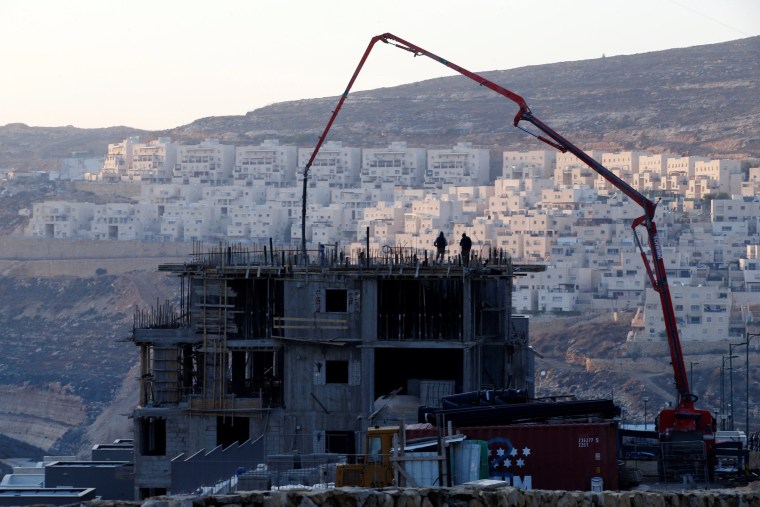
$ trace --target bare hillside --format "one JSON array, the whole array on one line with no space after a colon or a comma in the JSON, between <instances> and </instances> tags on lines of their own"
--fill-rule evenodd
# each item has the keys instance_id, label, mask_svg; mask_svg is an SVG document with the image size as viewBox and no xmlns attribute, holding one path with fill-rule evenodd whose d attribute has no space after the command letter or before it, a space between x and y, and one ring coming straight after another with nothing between
<instances>
[{"instance_id":1,"label":"bare hillside","mask_svg":"<svg viewBox=\"0 0 760 507\"><path fill-rule=\"evenodd\" d=\"M0 279L0 337L4 350L0 365L0 432L9 437L41 449L50 454L86 454L93 443L109 442L115 438L131 436L131 423L127 418L136 401L138 350L129 340L135 308L174 299L175 283L164 274L156 272L160 259L141 261L143 267L126 272L117 269L129 259L87 259L78 261L83 269L71 269L73 259L26 261L13 261ZM35 264L44 264L46 275L24 275L43 271Z\"/></svg>"},{"instance_id":2,"label":"bare hillside","mask_svg":"<svg viewBox=\"0 0 760 507\"><path fill-rule=\"evenodd\" d=\"M583 398L611 397L624 409L624 418L630 422L641 423L644 418L644 409L648 409L648 420L651 424L655 415L665 404L675 402L674 378L667 343L631 343L626 340L630 325L632 314L606 314L571 317L543 317L531 320L530 333L533 348L544 357L536 359L536 397L568 395ZM727 342L700 343L682 342L684 360L691 385L691 391L699 397L698 406L718 413L722 395L729 406L729 375L725 373L721 390L721 358L729 353ZM736 428L743 430L745 425L746 378L744 368L744 354L736 359L733 396L735 411L734 417ZM750 384L750 401L760 398L760 385ZM750 350L750 365L759 363L760 355L756 350ZM751 427L757 430L756 420L750 419ZM643 398L648 399L646 408Z\"/></svg>"}]
</instances>

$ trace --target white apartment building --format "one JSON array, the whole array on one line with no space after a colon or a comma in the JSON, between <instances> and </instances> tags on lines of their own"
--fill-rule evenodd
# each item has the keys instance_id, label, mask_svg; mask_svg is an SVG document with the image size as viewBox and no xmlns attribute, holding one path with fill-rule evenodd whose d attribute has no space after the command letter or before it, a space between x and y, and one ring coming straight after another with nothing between
<instances>
[{"instance_id":1,"label":"white apartment building","mask_svg":"<svg viewBox=\"0 0 760 507\"><path fill-rule=\"evenodd\" d=\"M235 165L233 173L234 185L249 186L258 185L263 186L284 187L296 185L296 166L298 162L298 150L296 146L280 145L279 140L266 140L257 146L240 146L235 148Z\"/></svg>"},{"instance_id":2,"label":"white apartment building","mask_svg":"<svg viewBox=\"0 0 760 507\"><path fill-rule=\"evenodd\" d=\"M751 245L746 245L746 254L739 259L739 267L743 275L743 287L747 292L756 293L760 292L760 246L756 243Z\"/></svg>"},{"instance_id":3,"label":"white apartment building","mask_svg":"<svg viewBox=\"0 0 760 507\"><path fill-rule=\"evenodd\" d=\"M691 199L693 200L702 199L709 194L717 194L719 191L719 182L707 176L697 176L687 181L683 196L687 199Z\"/></svg>"},{"instance_id":4,"label":"white apartment building","mask_svg":"<svg viewBox=\"0 0 760 507\"><path fill-rule=\"evenodd\" d=\"M119 143L113 143L108 145L108 151L103 162L103 165L98 174L97 180L108 181L121 181L122 177L127 174L127 169L132 166L133 149L134 145L140 142L140 138L136 136L127 139Z\"/></svg>"},{"instance_id":5,"label":"white apartment building","mask_svg":"<svg viewBox=\"0 0 760 507\"><path fill-rule=\"evenodd\" d=\"M583 217L592 219L599 218L611 219L616 222L625 222L627 226L636 218L642 215L642 210L640 206L622 193L618 192L613 194L607 198L603 198L592 202L584 202L581 208Z\"/></svg>"},{"instance_id":6,"label":"white apartment building","mask_svg":"<svg viewBox=\"0 0 760 507\"><path fill-rule=\"evenodd\" d=\"M61 239L68 238L76 238L88 234L94 214L94 204L60 201L46 201L33 204L32 213L27 230L27 235L32 237Z\"/></svg>"},{"instance_id":7,"label":"white apartment building","mask_svg":"<svg viewBox=\"0 0 760 507\"><path fill-rule=\"evenodd\" d=\"M504 151L502 155L502 177L510 179L551 179L556 163L556 151L546 150L524 151Z\"/></svg>"},{"instance_id":8,"label":"white apartment building","mask_svg":"<svg viewBox=\"0 0 760 507\"><path fill-rule=\"evenodd\" d=\"M634 182L633 187L643 194L646 194L650 192L656 192L662 189L664 185L663 181L665 176L652 170L640 170L639 174L634 177Z\"/></svg>"},{"instance_id":9,"label":"white apartment building","mask_svg":"<svg viewBox=\"0 0 760 507\"><path fill-rule=\"evenodd\" d=\"M530 236L530 227L532 211L526 210L520 210L503 219L504 228L497 237L498 247L507 251L512 258L518 260L525 260L530 259L531 262L536 262L543 261L545 257L540 254L540 248L544 243L539 240L539 244L533 249L526 251L526 245L533 245L525 238ZM533 252L539 252L532 256Z\"/></svg>"},{"instance_id":10,"label":"white apartment building","mask_svg":"<svg viewBox=\"0 0 760 507\"><path fill-rule=\"evenodd\" d=\"M741 195L745 197L755 197L760 195L760 167L751 167L748 171L748 176L747 181L741 183L740 190Z\"/></svg>"},{"instance_id":11,"label":"white apartment building","mask_svg":"<svg viewBox=\"0 0 760 507\"><path fill-rule=\"evenodd\" d=\"M579 290L584 293L583 298L584 303L592 294L596 294L600 281L600 271L588 267L588 245L578 242L577 238L569 237L559 237L550 252L550 258L551 266L555 266L570 270L570 281L578 284ZM587 307L579 308L579 310L587 309ZM581 304L581 300L579 296L579 305Z\"/></svg>"},{"instance_id":12,"label":"white apartment building","mask_svg":"<svg viewBox=\"0 0 760 507\"><path fill-rule=\"evenodd\" d=\"M199 201L203 195L203 187L199 186L180 185L178 184L171 183L167 184L140 184L140 201L158 205L163 205L173 203L193 203Z\"/></svg>"},{"instance_id":13,"label":"white apartment building","mask_svg":"<svg viewBox=\"0 0 760 507\"><path fill-rule=\"evenodd\" d=\"M161 137L147 143L135 143L132 147L131 163L127 162L126 174L121 177L122 181L140 181L148 183L167 183L171 181L177 158L177 145L167 137Z\"/></svg>"},{"instance_id":14,"label":"white apartment building","mask_svg":"<svg viewBox=\"0 0 760 507\"><path fill-rule=\"evenodd\" d=\"M739 160L717 159L719 160L696 160L694 166L694 174L695 178L705 178L715 182L714 187L717 192L730 194L739 192L741 181L741 165Z\"/></svg>"},{"instance_id":15,"label":"white apartment building","mask_svg":"<svg viewBox=\"0 0 760 507\"><path fill-rule=\"evenodd\" d=\"M578 300L580 293L577 281L577 276L572 268L552 266L551 269L536 274L536 278L540 283L536 291L537 310L543 312L550 312L555 313L576 311L578 304Z\"/></svg>"},{"instance_id":16,"label":"white apartment building","mask_svg":"<svg viewBox=\"0 0 760 507\"><path fill-rule=\"evenodd\" d=\"M245 243L267 244L270 239L278 245L289 240L290 236L290 225L287 219L286 210L282 208L265 204L252 205L248 204L233 205L229 211L229 221L226 234L227 239Z\"/></svg>"},{"instance_id":17,"label":"white apartment building","mask_svg":"<svg viewBox=\"0 0 760 507\"><path fill-rule=\"evenodd\" d=\"M87 178L92 179L92 174L97 174L102 167L104 162L103 157L99 157L87 156L83 154L58 159L58 169L57 174L50 173L50 180L73 181L81 181Z\"/></svg>"},{"instance_id":18,"label":"white apartment building","mask_svg":"<svg viewBox=\"0 0 760 507\"><path fill-rule=\"evenodd\" d=\"M215 139L208 139L196 145L182 145L178 146L176 163L172 181L177 184L215 186L232 184L232 173L235 162L235 146L221 144Z\"/></svg>"},{"instance_id":19,"label":"white apartment building","mask_svg":"<svg viewBox=\"0 0 760 507\"><path fill-rule=\"evenodd\" d=\"M715 255L715 243L711 225L704 222L704 224L694 224L689 228L683 230L677 239L678 250L682 255L690 257L685 261L688 264L712 263L716 262Z\"/></svg>"},{"instance_id":20,"label":"white apartment building","mask_svg":"<svg viewBox=\"0 0 760 507\"><path fill-rule=\"evenodd\" d=\"M549 261L552 249L560 235L569 234L575 216L559 212L548 212L541 210L535 210L514 218L511 222L514 231L522 235L524 243L522 250L524 258L534 262Z\"/></svg>"},{"instance_id":21,"label":"white apartment building","mask_svg":"<svg viewBox=\"0 0 760 507\"><path fill-rule=\"evenodd\" d=\"M534 287L534 281L537 273L527 273L526 276L515 278L512 293L512 302L514 313L528 313L537 311L538 305L538 291Z\"/></svg>"},{"instance_id":22,"label":"white apartment building","mask_svg":"<svg viewBox=\"0 0 760 507\"><path fill-rule=\"evenodd\" d=\"M449 200L443 200L432 195L424 197L424 199L411 202L411 212L421 216L436 217L443 223L453 223L455 211L453 202ZM450 227L446 227L445 233L449 233ZM438 231L435 232L437 236Z\"/></svg>"},{"instance_id":23,"label":"white apartment building","mask_svg":"<svg viewBox=\"0 0 760 507\"><path fill-rule=\"evenodd\" d=\"M253 210L252 206L243 204L234 204L228 209L229 219L226 231L226 235L229 240L239 242L244 242L251 239L251 226L253 222Z\"/></svg>"},{"instance_id":24,"label":"white apartment building","mask_svg":"<svg viewBox=\"0 0 760 507\"><path fill-rule=\"evenodd\" d=\"M600 272L601 276L597 291L599 296L616 300L616 309L635 309L642 302L644 291L648 282L648 277L639 252L634 250L622 250L619 255L619 260Z\"/></svg>"},{"instance_id":25,"label":"white apartment building","mask_svg":"<svg viewBox=\"0 0 760 507\"><path fill-rule=\"evenodd\" d=\"M476 244L479 255L482 250L482 255L488 257L488 250L497 250L497 239L499 227L497 223L485 217L479 217L474 220L469 228L469 235L473 241L473 249L476 249Z\"/></svg>"},{"instance_id":26,"label":"white apartment building","mask_svg":"<svg viewBox=\"0 0 760 507\"><path fill-rule=\"evenodd\" d=\"M342 206L334 204L316 210L315 214L310 216L312 228L312 242L325 244L337 242L344 244L353 241L356 237L356 227L347 227L345 218L348 212Z\"/></svg>"},{"instance_id":27,"label":"white apartment building","mask_svg":"<svg viewBox=\"0 0 760 507\"><path fill-rule=\"evenodd\" d=\"M490 179L490 151L486 149L473 148L471 143L459 143L450 149L432 149L428 151L427 167L424 184L426 188L433 188L442 189L449 186L463 186L486 185Z\"/></svg>"},{"instance_id":28,"label":"white apartment building","mask_svg":"<svg viewBox=\"0 0 760 507\"><path fill-rule=\"evenodd\" d=\"M727 264L736 262L744 256L746 252L746 248L754 242L758 242L758 237L755 233L754 235L738 233L722 233L714 236L716 246L715 251L715 259L717 263Z\"/></svg>"},{"instance_id":29,"label":"white apartment building","mask_svg":"<svg viewBox=\"0 0 760 507\"><path fill-rule=\"evenodd\" d=\"M597 176L597 172L584 163L573 154L569 152L564 153L558 152L555 155L555 165L553 178L554 182L558 187L565 186L584 185L593 186ZM602 157L602 152L598 150L591 150L586 152L591 158L601 163Z\"/></svg>"},{"instance_id":30,"label":"white apartment building","mask_svg":"<svg viewBox=\"0 0 760 507\"><path fill-rule=\"evenodd\" d=\"M343 147L342 142L336 141L327 141L322 146L309 171L309 187L324 186L332 188L348 188L358 186L361 166L361 148ZM309 159L313 152L313 148L298 148L298 155L297 180L302 181L304 170Z\"/></svg>"},{"instance_id":31,"label":"white apartment building","mask_svg":"<svg viewBox=\"0 0 760 507\"><path fill-rule=\"evenodd\" d=\"M597 195L596 191L586 186L577 186L573 187L564 187L547 189L543 189L541 193L541 200L534 204L537 209L557 211L566 210L575 210L579 209L586 203L590 203L595 202Z\"/></svg>"},{"instance_id":32,"label":"white apartment building","mask_svg":"<svg viewBox=\"0 0 760 507\"><path fill-rule=\"evenodd\" d=\"M143 240L159 231L158 218L156 208L146 203L137 204L125 203L110 203L102 205L94 205L94 215L91 225L90 238L96 240Z\"/></svg>"},{"instance_id":33,"label":"white apartment building","mask_svg":"<svg viewBox=\"0 0 760 507\"><path fill-rule=\"evenodd\" d=\"M458 204L461 208L463 216L460 222L467 223L471 222L475 217L483 214L487 207L488 199L494 194L494 190L493 186L454 186L448 188L445 195L447 199Z\"/></svg>"},{"instance_id":34,"label":"white apartment building","mask_svg":"<svg viewBox=\"0 0 760 507\"><path fill-rule=\"evenodd\" d=\"M220 223L220 218L217 214L218 210L214 207L199 203L186 206L182 213L184 233L183 241L201 241L205 239L221 239L224 231L220 231L217 225Z\"/></svg>"},{"instance_id":35,"label":"white apartment building","mask_svg":"<svg viewBox=\"0 0 760 507\"><path fill-rule=\"evenodd\" d=\"M617 234L619 226L612 219L597 218L593 219L587 218L579 218L570 225L570 230L569 237L574 237L591 256L595 255L597 250L598 245L605 245L610 244L618 239Z\"/></svg>"},{"instance_id":36,"label":"white apartment building","mask_svg":"<svg viewBox=\"0 0 760 507\"><path fill-rule=\"evenodd\" d=\"M352 223L354 228L358 225L358 221L364 217L364 210L369 207L372 203L377 201L372 200L370 192L363 188L357 189L331 189L331 203L336 205L347 211L345 218L347 224Z\"/></svg>"},{"instance_id":37,"label":"white apartment building","mask_svg":"<svg viewBox=\"0 0 760 507\"><path fill-rule=\"evenodd\" d=\"M422 148L409 148L406 142L393 142L386 148L366 148L362 150L361 185L366 188L373 187L377 188L399 186L406 188L416 188L422 186L424 181L426 165L426 150Z\"/></svg>"},{"instance_id":38,"label":"white apartment building","mask_svg":"<svg viewBox=\"0 0 760 507\"><path fill-rule=\"evenodd\" d=\"M725 342L729 336L729 318L732 305L732 295L730 289L716 286L689 286L677 284L669 284L674 311L682 342L696 341L711 342ZM644 327L635 336L635 341L645 341L666 342L666 334L659 293L648 287L645 293L644 316Z\"/></svg>"},{"instance_id":39,"label":"white apartment building","mask_svg":"<svg viewBox=\"0 0 760 507\"><path fill-rule=\"evenodd\" d=\"M602 153L602 165L618 177L630 185L633 185L635 178L639 172L639 157L649 155L648 153L635 151L623 151L625 152ZM602 194L613 192L616 188L599 174L595 181L595 188Z\"/></svg>"},{"instance_id":40,"label":"white apartment building","mask_svg":"<svg viewBox=\"0 0 760 507\"><path fill-rule=\"evenodd\" d=\"M250 241L258 243L263 243L267 241L271 238L274 242L279 243L283 242L290 236L289 225L287 218L285 209L266 205L257 205L250 210Z\"/></svg>"},{"instance_id":41,"label":"white apartment building","mask_svg":"<svg viewBox=\"0 0 760 507\"><path fill-rule=\"evenodd\" d=\"M509 197L502 195L495 195L488 198L486 207L484 211L484 216L490 220L498 220L503 216L507 216L510 214L509 203Z\"/></svg>"},{"instance_id":42,"label":"white apartment building","mask_svg":"<svg viewBox=\"0 0 760 507\"><path fill-rule=\"evenodd\" d=\"M676 174L687 178L691 178L695 176L695 166L698 161L705 162L709 161L710 159L705 157L691 156L687 156L685 157L671 157L667 159L666 168L666 172L668 176Z\"/></svg>"},{"instance_id":43,"label":"white apartment building","mask_svg":"<svg viewBox=\"0 0 760 507\"><path fill-rule=\"evenodd\" d=\"M750 198L737 196L730 199L713 199L710 203L710 214L713 222L749 222L752 233L758 232L758 217L760 217L760 199Z\"/></svg>"},{"instance_id":44,"label":"white apartment building","mask_svg":"<svg viewBox=\"0 0 760 507\"><path fill-rule=\"evenodd\" d=\"M279 196L276 202L285 210L290 224L290 244L293 246L300 246L302 242L302 205L301 192L291 191L288 189L280 189ZM313 200L309 197L306 208L305 237L306 243L311 245L316 249L318 241L313 239L313 228L314 222L313 218L323 209L329 205L329 202L324 202L317 199ZM309 196L314 193L329 197L330 193L329 187L325 186L320 186L310 189Z\"/></svg>"},{"instance_id":45,"label":"white apartment building","mask_svg":"<svg viewBox=\"0 0 760 507\"><path fill-rule=\"evenodd\" d=\"M677 155L668 152L660 154L654 154L642 153L639 157L639 167L638 174L634 174L632 186L643 193L650 191L657 191L661 189L663 178L667 176L667 162L669 158L677 157Z\"/></svg>"},{"instance_id":46,"label":"white apartment building","mask_svg":"<svg viewBox=\"0 0 760 507\"><path fill-rule=\"evenodd\" d=\"M230 207L237 204L248 205L254 204L249 200L250 194L245 193L245 188L237 186L226 185L217 187L204 187L202 193L202 198L199 202L206 205L217 208L215 214L224 220L228 215Z\"/></svg>"},{"instance_id":47,"label":"white apartment building","mask_svg":"<svg viewBox=\"0 0 760 507\"><path fill-rule=\"evenodd\" d=\"M187 217L185 211L188 205L180 203L172 203L164 205L164 212L160 219L160 230L157 239L161 241L171 242L184 241L184 223Z\"/></svg>"},{"instance_id":48,"label":"white apartment building","mask_svg":"<svg viewBox=\"0 0 760 507\"><path fill-rule=\"evenodd\" d=\"M554 185L559 188L564 187L577 187L582 186L593 187L597 177L597 172L586 165L580 166L569 166L562 169L556 167L553 175Z\"/></svg>"},{"instance_id":49,"label":"white apartment building","mask_svg":"<svg viewBox=\"0 0 760 507\"><path fill-rule=\"evenodd\" d=\"M366 231L369 227L370 241L371 247L380 248L384 245L396 245L395 235L403 232L405 223L404 217L406 210L403 208L379 203L377 206L365 209L364 218L359 221L359 228L355 239L359 242L366 239Z\"/></svg>"},{"instance_id":50,"label":"white apartment building","mask_svg":"<svg viewBox=\"0 0 760 507\"><path fill-rule=\"evenodd\" d=\"M295 246L301 244L301 222L303 199L302 188L296 187L277 188L271 187L267 187L266 201L267 205L274 207L283 208L285 216L290 226L288 232L290 235L289 243ZM311 188L307 195L307 216L319 207L326 206L330 201L330 194L329 189L319 188ZM310 237L310 225L307 218L306 227L306 240L309 241ZM254 189L258 187L250 187Z\"/></svg>"},{"instance_id":51,"label":"white apartment building","mask_svg":"<svg viewBox=\"0 0 760 507\"><path fill-rule=\"evenodd\" d=\"M580 294L579 286L581 282L578 271L573 268L558 267L553 265L546 267L545 271L527 273L526 276L515 278L513 289L512 305L516 312L551 312L556 313L577 311Z\"/></svg>"}]
</instances>

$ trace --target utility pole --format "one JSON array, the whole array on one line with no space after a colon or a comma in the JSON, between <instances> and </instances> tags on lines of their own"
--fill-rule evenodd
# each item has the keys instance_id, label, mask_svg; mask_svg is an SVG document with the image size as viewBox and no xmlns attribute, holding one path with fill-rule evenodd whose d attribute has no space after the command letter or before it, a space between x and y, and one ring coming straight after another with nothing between
<instances>
[{"instance_id":1,"label":"utility pole","mask_svg":"<svg viewBox=\"0 0 760 507\"><path fill-rule=\"evenodd\" d=\"M690 361L690 381L689 379L690 384L692 387L692 392L693 390L693 385L694 387L693 378L693 367L694 365L698 365L701 363L697 362Z\"/></svg>"},{"instance_id":2,"label":"utility pole","mask_svg":"<svg viewBox=\"0 0 760 507\"><path fill-rule=\"evenodd\" d=\"M725 392L725 364L726 356L722 356L721 372L720 383L720 416L721 425L720 429L725 431L725 417L726 413Z\"/></svg>"},{"instance_id":3,"label":"utility pole","mask_svg":"<svg viewBox=\"0 0 760 507\"><path fill-rule=\"evenodd\" d=\"M729 362L730 397L730 430L734 431L734 418L733 395L733 374L732 359L739 356L734 356L732 353L734 347L737 347L745 344L744 342L737 344L729 344Z\"/></svg>"},{"instance_id":4,"label":"utility pole","mask_svg":"<svg viewBox=\"0 0 760 507\"><path fill-rule=\"evenodd\" d=\"M746 381L745 404L746 411L745 418L745 430L747 442L749 442L750 431L749 430L749 392L750 380L749 357L749 345L752 338L759 337L760 333L746 333L746 354L745 365Z\"/></svg>"},{"instance_id":5,"label":"utility pole","mask_svg":"<svg viewBox=\"0 0 760 507\"><path fill-rule=\"evenodd\" d=\"M641 399L644 403L644 429L646 432L647 428L647 404L649 400L648 396Z\"/></svg>"}]
</instances>

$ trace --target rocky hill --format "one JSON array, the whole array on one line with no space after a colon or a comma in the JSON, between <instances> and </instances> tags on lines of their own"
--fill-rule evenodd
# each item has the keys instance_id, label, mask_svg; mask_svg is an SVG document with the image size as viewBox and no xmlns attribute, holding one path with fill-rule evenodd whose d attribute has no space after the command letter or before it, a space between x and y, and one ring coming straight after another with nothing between
<instances>
[{"instance_id":1,"label":"rocky hill","mask_svg":"<svg viewBox=\"0 0 760 507\"><path fill-rule=\"evenodd\" d=\"M760 36L731 42L649 53L527 67L482 73L484 77L523 96L536 116L581 146L608 150L643 149L731 158L759 157L760 151L760 106L756 99L760 92ZM442 78L390 88L355 93L350 96L332 130L331 138L360 146L385 145L394 139L427 146L448 146L458 141L469 141L482 146L508 146L514 149L543 149L543 144L513 128L512 120L517 110L513 103L463 76ZM274 104L239 117L207 118L171 132L174 137L212 134L229 142L246 143L269 137L311 145L322 131L337 101L337 97ZM468 62L456 62L466 67ZM399 58L409 57L401 52Z\"/></svg>"},{"instance_id":2,"label":"rocky hill","mask_svg":"<svg viewBox=\"0 0 760 507\"><path fill-rule=\"evenodd\" d=\"M581 147L609 150L642 149L737 159L760 158L760 58L760 36L728 42L648 53L542 65L481 73L485 77L523 96L536 116ZM383 146L400 139L419 146L449 146L461 140L496 149L541 149L545 146L511 126L516 110L515 104L466 78L457 76L350 94L329 138L357 146ZM107 129L43 128L16 124L0 127L0 168L16 167L30 170L55 168L57 158L68 156L74 150L104 156L108 143L117 142L131 135L155 136L168 135L181 142L195 142L211 136L233 144L249 144L272 138L306 147L315 145L339 97L281 102L237 116L210 117L167 131L149 132L120 126ZM410 57L399 51L398 59Z\"/></svg>"},{"instance_id":3,"label":"rocky hill","mask_svg":"<svg viewBox=\"0 0 760 507\"><path fill-rule=\"evenodd\" d=\"M4 236L0 250L0 339L4 352L0 360L0 435L50 454L81 454L87 456L93 443L107 443L116 438L131 437L132 423L127 417L137 400L138 361L139 351L129 340L135 308L174 299L176 286L171 279L156 270L159 263L186 260L186 256L176 256L155 251L155 245L142 248L128 242L119 245L55 240L28 240Z\"/></svg>"},{"instance_id":4,"label":"rocky hill","mask_svg":"<svg viewBox=\"0 0 760 507\"><path fill-rule=\"evenodd\" d=\"M652 425L655 416L666 403L675 403L674 379L669 352L666 342L650 343L627 342L633 313L607 313L574 317L546 316L532 319L530 326L531 344L541 356L536 358L536 397L567 395L583 398L613 398L622 409L624 422L642 424L648 408L648 422ZM727 342L682 342L682 350L692 392L698 396L697 407L711 410L718 414L722 399L730 407L729 377L727 372L721 382L721 359L728 354ZM735 362L734 387L733 392L735 427L744 431L746 416L746 387L744 347ZM750 385L750 431L760 431L760 422L757 418L754 400L760 399L760 385L753 381ZM760 361L760 352L751 348L749 352L750 369Z\"/></svg>"}]
</instances>

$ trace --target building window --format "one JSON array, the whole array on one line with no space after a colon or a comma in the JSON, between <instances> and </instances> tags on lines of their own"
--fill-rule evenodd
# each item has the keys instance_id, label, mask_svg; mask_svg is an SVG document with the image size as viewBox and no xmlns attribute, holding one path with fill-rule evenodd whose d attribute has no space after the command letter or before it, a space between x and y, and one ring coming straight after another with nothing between
<instances>
[{"instance_id":1,"label":"building window","mask_svg":"<svg viewBox=\"0 0 760 507\"><path fill-rule=\"evenodd\" d=\"M347 384L349 379L349 372L348 361L342 360L326 360L326 384Z\"/></svg>"},{"instance_id":2,"label":"building window","mask_svg":"<svg viewBox=\"0 0 760 507\"><path fill-rule=\"evenodd\" d=\"M162 456L166 454L166 420L162 418L152 417L147 417L141 419L141 428L140 451L143 456Z\"/></svg>"},{"instance_id":3,"label":"building window","mask_svg":"<svg viewBox=\"0 0 760 507\"><path fill-rule=\"evenodd\" d=\"M344 313L348 311L348 306L347 289L325 289L325 312L340 312Z\"/></svg>"}]
</instances>

